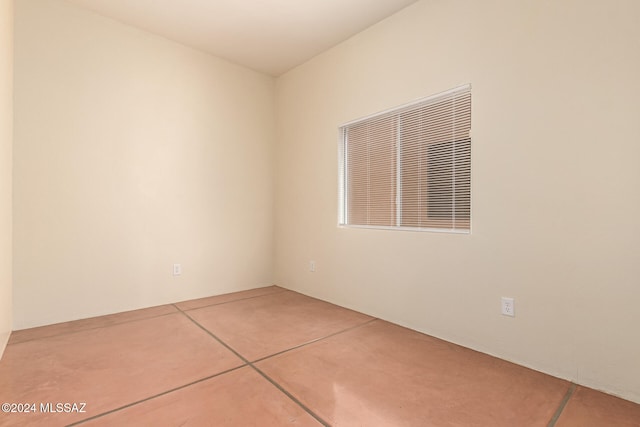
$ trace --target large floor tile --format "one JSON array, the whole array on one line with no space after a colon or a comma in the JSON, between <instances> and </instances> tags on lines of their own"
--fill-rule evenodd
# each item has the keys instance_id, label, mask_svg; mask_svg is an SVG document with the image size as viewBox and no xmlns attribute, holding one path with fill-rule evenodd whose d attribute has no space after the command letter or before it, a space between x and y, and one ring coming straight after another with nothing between
<instances>
[{"instance_id":1,"label":"large floor tile","mask_svg":"<svg viewBox=\"0 0 640 427\"><path fill-rule=\"evenodd\" d=\"M250 290L230 293L226 294L191 300L180 302L175 304L180 310L190 310L207 306L225 303L233 301L281 292L285 291L285 289L275 286L270 286L268 287L256 288Z\"/></svg>"},{"instance_id":2,"label":"large floor tile","mask_svg":"<svg viewBox=\"0 0 640 427\"><path fill-rule=\"evenodd\" d=\"M86 402L86 413L36 414L1 414L0 426L37 424L49 426L64 425L76 420L108 411L224 371L243 364L239 359L180 313L148 319L25 342L8 346L0 364L0 402L68 403Z\"/></svg>"},{"instance_id":3,"label":"large floor tile","mask_svg":"<svg viewBox=\"0 0 640 427\"><path fill-rule=\"evenodd\" d=\"M249 360L255 360L329 335L348 328L370 321L371 317L290 291L278 293L190 311L186 313Z\"/></svg>"},{"instance_id":4,"label":"large floor tile","mask_svg":"<svg viewBox=\"0 0 640 427\"><path fill-rule=\"evenodd\" d=\"M640 427L640 405L609 395L590 389L582 387L578 387L566 406L555 427Z\"/></svg>"},{"instance_id":5,"label":"large floor tile","mask_svg":"<svg viewBox=\"0 0 640 427\"><path fill-rule=\"evenodd\" d=\"M320 417L337 426L547 426L569 387L567 382L382 321L376 321L335 336L259 362L256 366L317 413Z\"/></svg>"},{"instance_id":6,"label":"large floor tile","mask_svg":"<svg viewBox=\"0 0 640 427\"><path fill-rule=\"evenodd\" d=\"M50 325L20 330L12 332L10 339L9 344L13 344L31 340L84 330L124 323L129 321L140 320L178 312L177 309L171 305L164 305L154 307L124 312L108 315L66 322Z\"/></svg>"},{"instance_id":7,"label":"large floor tile","mask_svg":"<svg viewBox=\"0 0 640 427\"><path fill-rule=\"evenodd\" d=\"M139 425L144 426L188 426L192 427L209 426L258 426L262 427L279 426L320 426L320 424L279 390L249 367L245 367L141 403L82 424L83 427Z\"/></svg>"}]
</instances>

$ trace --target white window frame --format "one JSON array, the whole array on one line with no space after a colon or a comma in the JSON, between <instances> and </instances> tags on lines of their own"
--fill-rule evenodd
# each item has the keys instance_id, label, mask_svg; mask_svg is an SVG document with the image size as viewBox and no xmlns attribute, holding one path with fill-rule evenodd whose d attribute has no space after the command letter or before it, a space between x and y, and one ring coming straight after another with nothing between
<instances>
[{"instance_id":1,"label":"white window frame","mask_svg":"<svg viewBox=\"0 0 640 427\"><path fill-rule=\"evenodd\" d=\"M396 157L396 225L392 226L348 224L348 178L347 174L349 161L346 148L347 141L346 132L346 127L391 114L397 114L426 104L433 103L462 92L471 92L471 84L466 84L434 95L419 99L403 105L373 114L342 124L338 130L338 168L339 172L338 183L339 187L338 192L339 196L338 209L338 227L372 229L448 233L461 234L470 234L472 226L471 204L472 200L472 188L470 188L469 201L469 213L468 228L415 227L399 225L402 219L402 207L401 198L402 186L401 159L400 152L402 148L400 143L397 144L398 155ZM401 129L398 125L398 142L400 138ZM467 138L471 141L471 130ZM471 149L473 145L470 141Z\"/></svg>"}]
</instances>

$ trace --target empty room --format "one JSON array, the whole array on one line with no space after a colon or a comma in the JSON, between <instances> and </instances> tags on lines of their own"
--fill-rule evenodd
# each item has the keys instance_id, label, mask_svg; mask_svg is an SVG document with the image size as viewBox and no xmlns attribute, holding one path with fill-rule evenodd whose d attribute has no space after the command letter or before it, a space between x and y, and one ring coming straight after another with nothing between
<instances>
[{"instance_id":1,"label":"empty room","mask_svg":"<svg viewBox=\"0 0 640 427\"><path fill-rule=\"evenodd\" d=\"M640 106L640 2L633 0L0 0L0 426L544 426L640 426Z\"/></svg>"}]
</instances>

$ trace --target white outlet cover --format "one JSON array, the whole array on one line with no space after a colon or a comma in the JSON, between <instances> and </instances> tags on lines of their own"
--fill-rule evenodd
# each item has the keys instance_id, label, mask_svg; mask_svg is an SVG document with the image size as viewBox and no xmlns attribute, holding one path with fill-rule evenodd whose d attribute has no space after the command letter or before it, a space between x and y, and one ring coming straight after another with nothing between
<instances>
[{"instance_id":1,"label":"white outlet cover","mask_svg":"<svg viewBox=\"0 0 640 427\"><path fill-rule=\"evenodd\" d=\"M514 298L506 297L502 297L501 300L501 313L506 316L515 317L515 311Z\"/></svg>"},{"instance_id":2,"label":"white outlet cover","mask_svg":"<svg viewBox=\"0 0 640 427\"><path fill-rule=\"evenodd\" d=\"M313 260L309 262L309 268L310 272L315 272L316 266L315 260L314 262Z\"/></svg>"},{"instance_id":3,"label":"white outlet cover","mask_svg":"<svg viewBox=\"0 0 640 427\"><path fill-rule=\"evenodd\" d=\"M173 264L173 275L176 276L181 275L182 271L181 266L181 264Z\"/></svg>"}]
</instances>

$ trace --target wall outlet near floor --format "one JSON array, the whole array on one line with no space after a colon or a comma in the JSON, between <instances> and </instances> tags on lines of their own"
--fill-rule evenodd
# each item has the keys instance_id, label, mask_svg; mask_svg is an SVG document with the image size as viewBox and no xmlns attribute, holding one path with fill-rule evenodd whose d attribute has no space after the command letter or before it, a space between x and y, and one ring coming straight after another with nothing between
<instances>
[{"instance_id":1,"label":"wall outlet near floor","mask_svg":"<svg viewBox=\"0 0 640 427\"><path fill-rule=\"evenodd\" d=\"M311 272L315 272L316 268L316 264L315 261L311 260L310 262L309 260L309 271Z\"/></svg>"},{"instance_id":2,"label":"wall outlet near floor","mask_svg":"<svg viewBox=\"0 0 640 427\"><path fill-rule=\"evenodd\" d=\"M515 313L514 298L505 297L501 297L501 313L506 316L515 317Z\"/></svg>"},{"instance_id":3,"label":"wall outlet near floor","mask_svg":"<svg viewBox=\"0 0 640 427\"><path fill-rule=\"evenodd\" d=\"M173 264L173 275L176 276L181 275L182 271L182 269L181 264Z\"/></svg>"}]
</instances>

